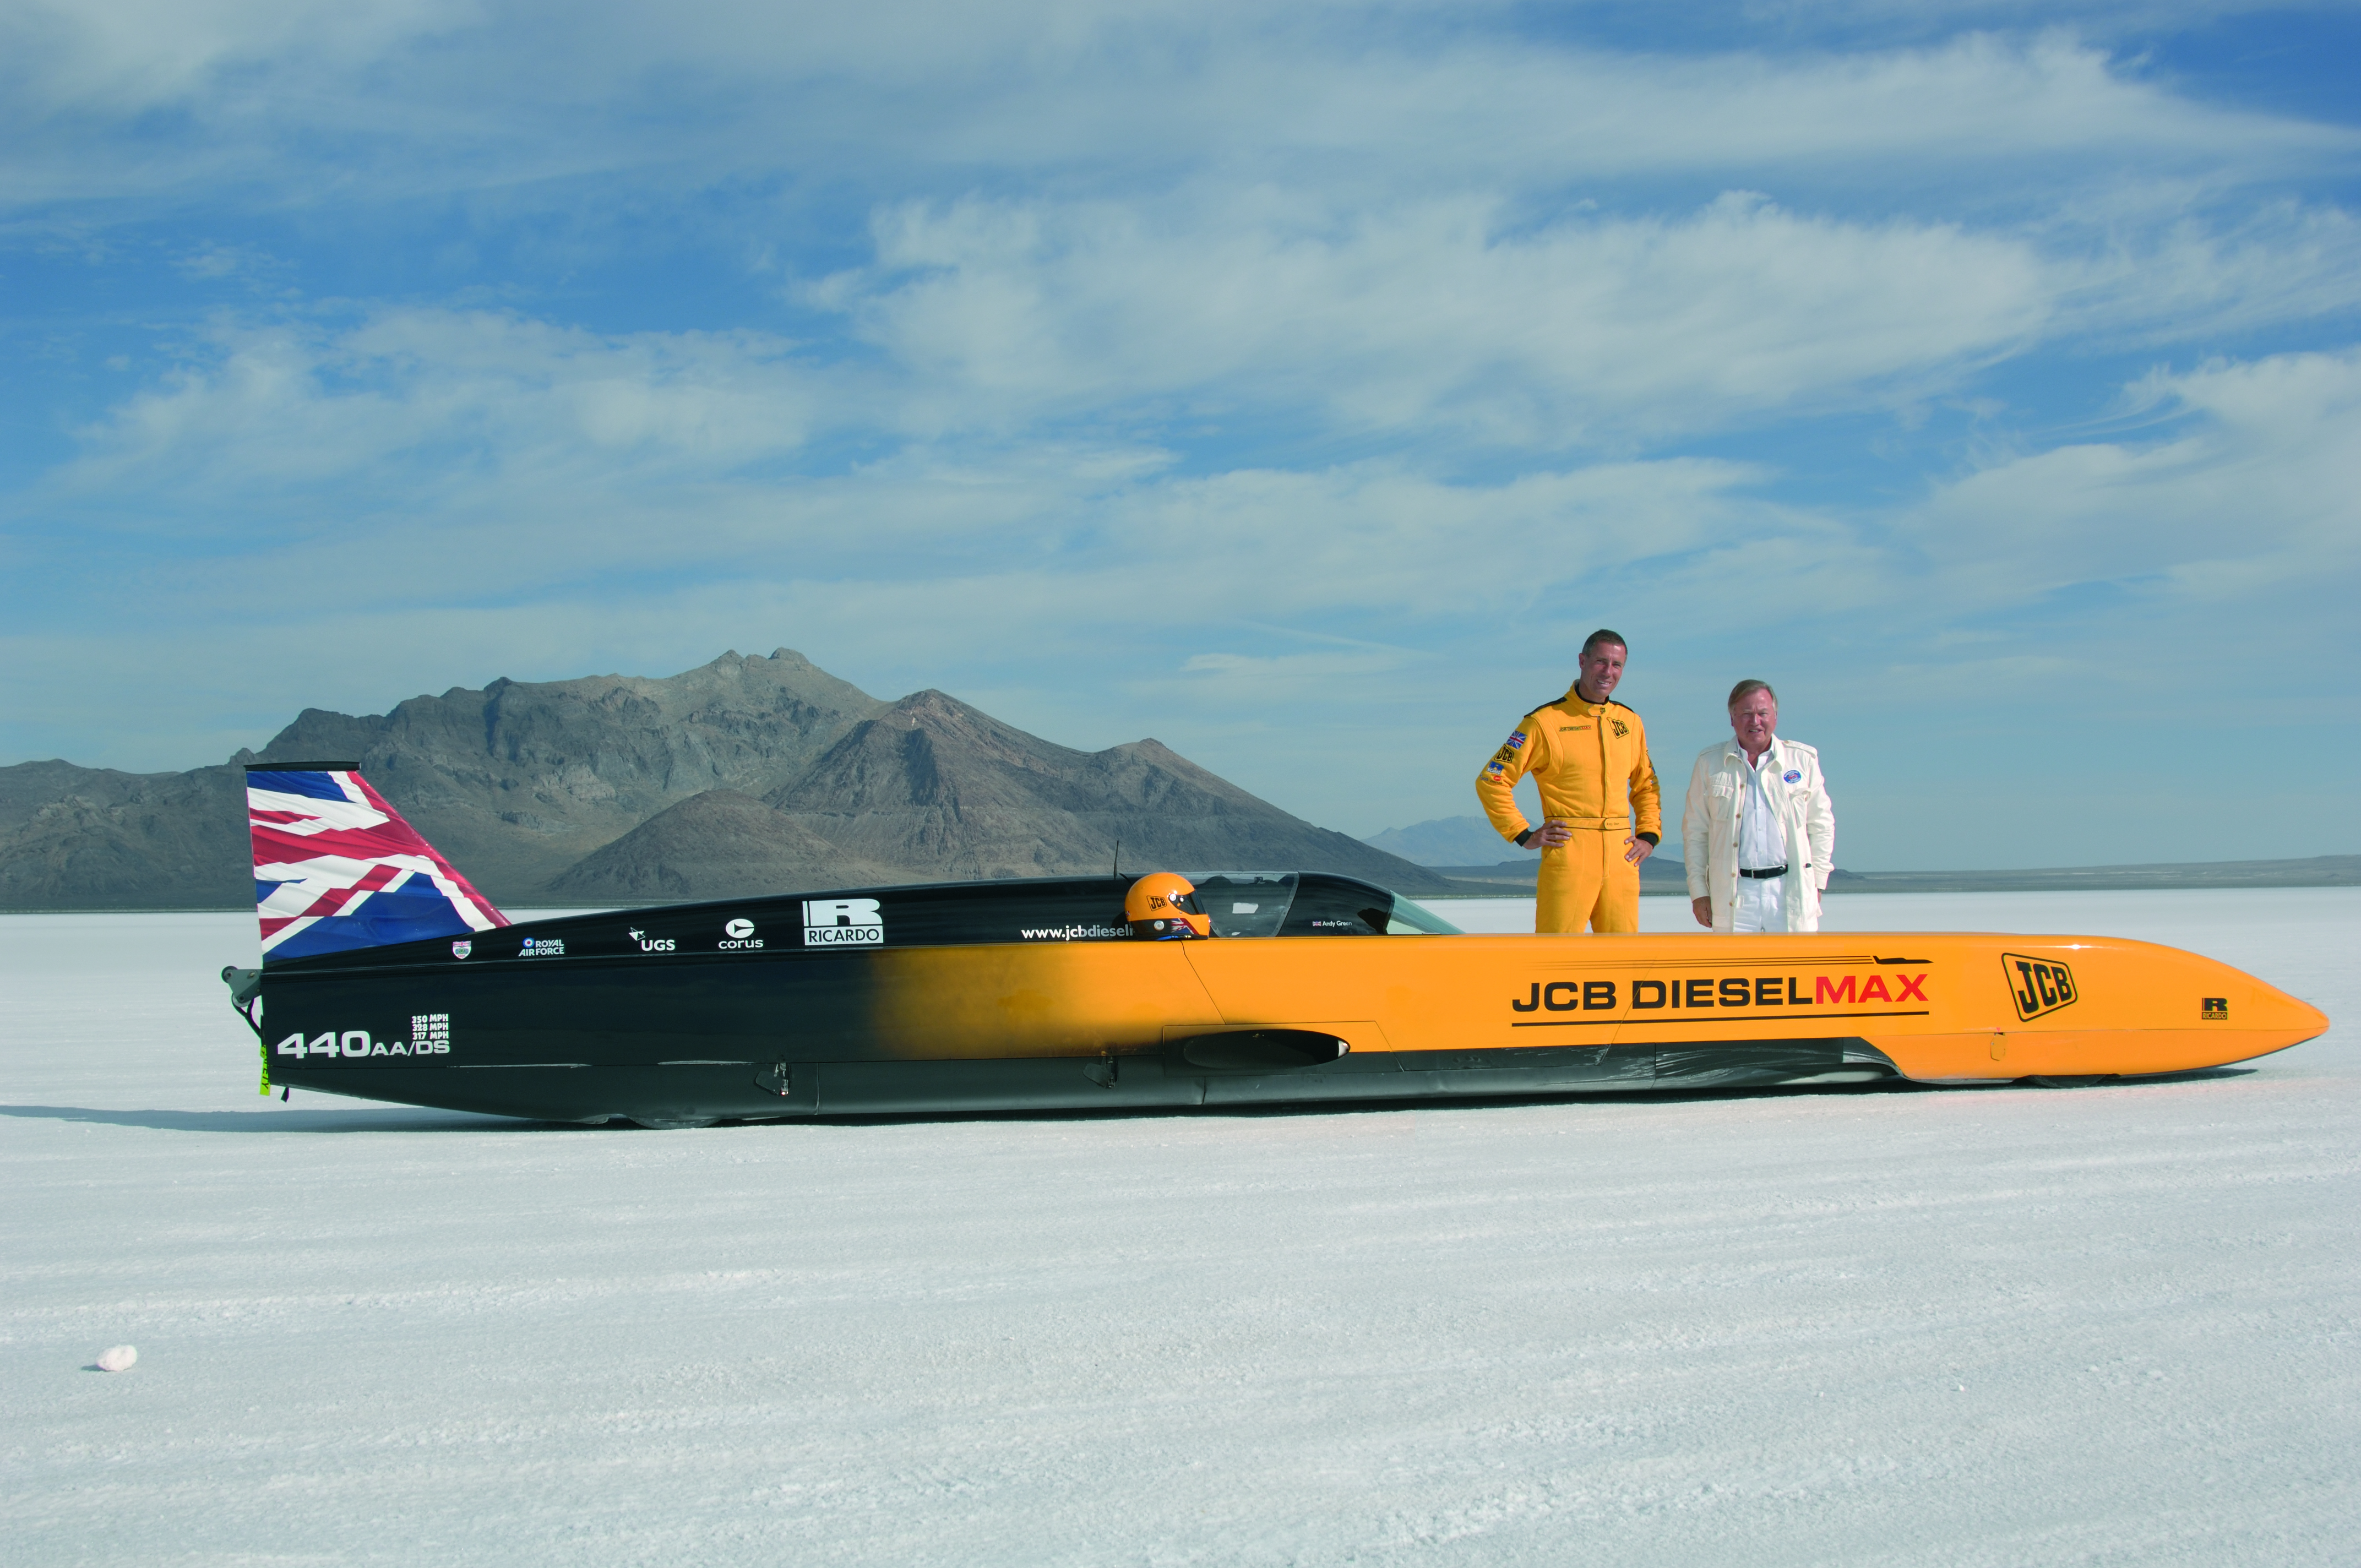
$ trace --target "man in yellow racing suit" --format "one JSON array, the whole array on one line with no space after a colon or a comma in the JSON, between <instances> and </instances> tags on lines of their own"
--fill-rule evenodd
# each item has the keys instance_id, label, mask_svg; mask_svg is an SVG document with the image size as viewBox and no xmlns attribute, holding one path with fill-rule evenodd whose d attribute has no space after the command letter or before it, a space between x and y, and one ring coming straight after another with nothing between
<instances>
[{"instance_id":1,"label":"man in yellow racing suit","mask_svg":"<svg viewBox=\"0 0 2361 1568\"><path fill-rule=\"evenodd\" d=\"M1479 773L1476 791L1495 829L1521 847L1540 847L1536 932L1636 932L1641 864L1662 839L1660 789L1639 715L1609 696L1619 681L1629 651L1620 634L1603 629L1592 634L1582 649L1580 675L1565 696L1530 712ZM1529 772L1540 786L1544 823L1532 828L1513 798L1513 786Z\"/></svg>"}]
</instances>

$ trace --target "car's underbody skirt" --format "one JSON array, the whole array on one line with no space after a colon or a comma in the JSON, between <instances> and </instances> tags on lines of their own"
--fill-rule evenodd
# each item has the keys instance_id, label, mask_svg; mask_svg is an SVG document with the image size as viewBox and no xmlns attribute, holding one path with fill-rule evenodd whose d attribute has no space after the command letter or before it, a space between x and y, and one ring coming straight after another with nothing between
<instances>
[{"instance_id":1,"label":"car's underbody skirt","mask_svg":"<svg viewBox=\"0 0 2361 1568\"><path fill-rule=\"evenodd\" d=\"M1179 1051L1109 1056L901 1061L766 1062L701 1060L633 1066L562 1062L474 1067L338 1067L315 1072L282 1069L273 1080L285 1086L421 1105L572 1122L625 1119L653 1123L908 1113L1214 1106L1475 1096L1508 1097L1866 1082L1897 1077L1892 1063L1865 1039L1836 1037L1694 1044L1352 1054L1315 1066L1220 1071L1192 1064Z\"/></svg>"}]
</instances>

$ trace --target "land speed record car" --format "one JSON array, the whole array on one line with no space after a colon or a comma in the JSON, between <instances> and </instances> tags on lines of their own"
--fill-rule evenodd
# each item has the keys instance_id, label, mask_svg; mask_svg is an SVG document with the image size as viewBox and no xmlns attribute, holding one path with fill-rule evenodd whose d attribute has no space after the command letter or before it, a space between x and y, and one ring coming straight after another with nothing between
<instances>
[{"instance_id":1,"label":"land speed record car","mask_svg":"<svg viewBox=\"0 0 2361 1568\"><path fill-rule=\"evenodd\" d=\"M746 1119L1031 1108L1179 1107L1914 1080L1947 1083L2170 1073L2246 1059L2315 1037L2328 1024L2317 1010L2222 963L2164 947L2103 938L1969 934L1565 937L1464 935L1416 902L1364 881L1313 872L1183 872L1204 937L1148 940L1125 906L1140 878L1110 874L834 890L511 922L482 897L349 763L251 763L247 777L264 959L224 976L260 1044L264 1082L403 1103L566 1121L675 1125Z\"/></svg>"}]
</instances>

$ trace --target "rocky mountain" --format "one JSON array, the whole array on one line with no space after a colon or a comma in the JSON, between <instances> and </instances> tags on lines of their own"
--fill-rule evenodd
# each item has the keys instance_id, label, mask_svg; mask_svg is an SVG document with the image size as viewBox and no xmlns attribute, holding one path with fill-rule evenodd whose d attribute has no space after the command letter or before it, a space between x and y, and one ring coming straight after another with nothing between
<instances>
[{"instance_id":1,"label":"rocky mountain","mask_svg":"<svg viewBox=\"0 0 2361 1568\"><path fill-rule=\"evenodd\" d=\"M1364 876L1406 892L1444 891L1444 879L1344 835L1302 822L1148 739L1090 753L1064 748L1016 729L937 690L915 694L848 731L801 779L769 795L768 802L822 839L876 861L921 867L946 878L1029 876L1112 869L1118 850L1126 867L1319 869Z\"/></svg>"},{"instance_id":2,"label":"rocky mountain","mask_svg":"<svg viewBox=\"0 0 2361 1568\"><path fill-rule=\"evenodd\" d=\"M1530 893L1537 884L1541 858L1537 852L1489 863L1428 868L1450 879L1462 892L1472 892L1481 886L1521 895ZM1653 853L1641 864L1642 894L1686 893L1685 863L1674 857L1680 850L1676 842L1671 850Z\"/></svg>"},{"instance_id":3,"label":"rocky mountain","mask_svg":"<svg viewBox=\"0 0 2361 1568\"><path fill-rule=\"evenodd\" d=\"M252 900L252 880L241 768L224 764L181 773L137 774L49 761L0 768L0 908L177 908L233 906Z\"/></svg>"},{"instance_id":4,"label":"rocky mountain","mask_svg":"<svg viewBox=\"0 0 2361 1568\"><path fill-rule=\"evenodd\" d=\"M1536 885L1540 862L1539 851L1520 851L1501 839L1481 815L1431 819L1405 828L1389 829L1363 840L1372 847L1401 856L1467 889L1501 883L1521 894ZM1686 870L1675 856L1680 851L1675 821L1673 841L1642 863L1642 893L1686 892Z\"/></svg>"},{"instance_id":5,"label":"rocky mountain","mask_svg":"<svg viewBox=\"0 0 2361 1568\"><path fill-rule=\"evenodd\" d=\"M184 773L133 774L45 761L0 769L0 908L238 907L252 897L240 761L352 760L495 903L652 901L938 878L1041 874L1110 866L1119 838L1126 866L1270 866L1352 872L1411 892L1442 890L1433 873L1295 818L1148 740L1091 754L1056 746L932 690L887 706L783 648L765 659L729 653L703 667L664 679L609 675L541 684L506 681L410 699L385 715L353 716L307 708L256 757Z\"/></svg>"},{"instance_id":6,"label":"rocky mountain","mask_svg":"<svg viewBox=\"0 0 2361 1568\"><path fill-rule=\"evenodd\" d=\"M926 872L867 860L830 843L759 799L736 791L717 788L669 807L555 877L547 891L557 899L591 905L741 896L842 885L873 885L931 880Z\"/></svg>"},{"instance_id":7,"label":"rocky mountain","mask_svg":"<svg viewBox=\"0 0 2361 1568\"><path fill-rule=\"evenodd\" d=\"M263 750L262 760L352 760L419 829L493 900L536 898L567 868L674 805L717 787L759 796L794 779L853 725L886 706L783 647L767 658L726 653L709 664L664 679L609 675L546 683L494 682L480 691L463 688L404 702L386 715L360 718L307 709Z\"/></svg>"}]
</instances>

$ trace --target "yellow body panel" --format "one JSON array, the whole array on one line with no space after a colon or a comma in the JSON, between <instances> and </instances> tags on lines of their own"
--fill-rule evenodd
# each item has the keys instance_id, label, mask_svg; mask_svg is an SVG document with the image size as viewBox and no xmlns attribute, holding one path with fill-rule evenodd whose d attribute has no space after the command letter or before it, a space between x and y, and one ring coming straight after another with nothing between
<instances>
[{"instance_id":1,"label":"yellow body panel","mask_svg":"<svg viewBox=\"0 0 2361 1568\"><path fill-rule=\"evenodd\" d=\"M892 949L876 955L879 985L871 1019L875 1041L884 1055L916 1059L1082 1056L1144 1049L1162 1043L1167 1026L1179 1025L1185 1036L1221 1026L1222 1016L1187 960L1188 942L1119 942L1028 946L996 945Z\"/></svg>"},{"instance_id":2,"label":"yellow body panel","mask_svg":"<svg viewBox=\"0 0 2361 1568\"><path fill-rule=\"evenodd\" d=\"M1146 1050L1207 1029L1278 1026L1337 1034L1360 1053L1661 1045L1838 1037L1867 1039L1910 1078L1931 1080L2166 1072L2234 1062L2292 1046L2326 1029L2322 1013L2225 964L2166 947L2109 938L1955 934L1895 935L1285 938L1181 942L960 947L882 953L876 1030L890 1055L910 1058L1083 1056Z\"/></svg>"}]
</instances>

